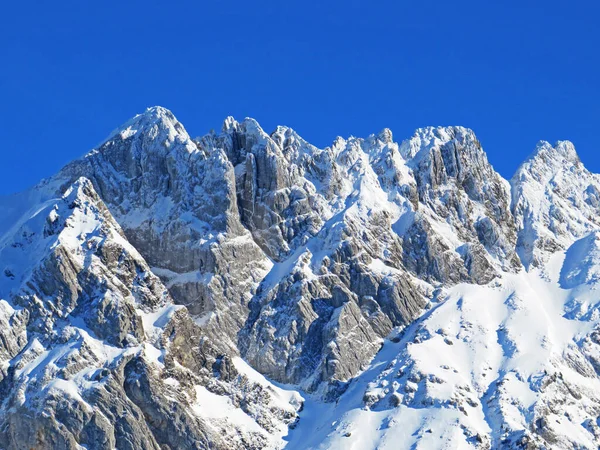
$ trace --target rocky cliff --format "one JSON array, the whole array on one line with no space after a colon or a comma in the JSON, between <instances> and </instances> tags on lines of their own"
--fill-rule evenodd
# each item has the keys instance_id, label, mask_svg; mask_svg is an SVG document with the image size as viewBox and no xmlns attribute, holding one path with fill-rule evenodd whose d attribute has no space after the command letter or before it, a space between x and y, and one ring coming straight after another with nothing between
<instances>
[{"instance_id":1,"label":"rocky cliff","mask_svg":"<svg viewBox=\"0 0 600 450\"><path fill-rule=\"evenodd\" d=\"M226 119L220 132L193 139L169 110L155 106L112 132L100 146L27 191L0 200L0 448L118 449L137 448L263 448L299 447L422 448L595 448L599 445L598 306L600 179L586 170L569 142L541 143L509 182L495 172L473 131L460 127L423 128L402 142L395 142L390 129L364 138L337 138L330 147L318 149L284 126L267 135L254 119Z\"/></svg>"}]
</instances>

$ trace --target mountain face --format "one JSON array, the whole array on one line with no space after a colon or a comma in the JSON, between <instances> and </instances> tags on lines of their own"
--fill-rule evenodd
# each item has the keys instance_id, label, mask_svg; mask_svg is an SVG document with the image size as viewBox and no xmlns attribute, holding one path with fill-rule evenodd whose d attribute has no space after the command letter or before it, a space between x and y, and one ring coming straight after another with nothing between
<instances>
[{"instance_id":1,"label":"mountain face","mask_svg":"<svg viewBox=\"0 0 600 450\"><path fill-rule=\"evenodd\" d=\"M424 128L398 144L388 129L366 138L337 138L330 147L318 149L284 126L267 135L255 120L226 118L221 131L192 139L170 111L155 106L116 129L100 146L27 191L0 199L0 449L348 448L597 448L600 444L600 295L600 177L586 170L570 142L540 143L509 182L494 171L473 131L460 127Z\"/></svg>"}]
</instances>

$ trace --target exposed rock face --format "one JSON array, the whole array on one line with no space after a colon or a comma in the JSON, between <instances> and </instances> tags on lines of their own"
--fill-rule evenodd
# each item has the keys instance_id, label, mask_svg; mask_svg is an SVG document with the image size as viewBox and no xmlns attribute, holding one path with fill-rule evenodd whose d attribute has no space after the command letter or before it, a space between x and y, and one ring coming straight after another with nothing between
<instances>
[{"instance_id":1,"label":"exposed rock face","mask_svg":"<svg viewBox=\"0 0 600 450\"><path fill-rule=\"evenodd\" d=\"M473 132L461 127L424 128L398 145L389 129L365 138L336 139L330 147L318 149L284 126L269 135L252 119L226 119L222 131L193 140L169 110L156 106L115 130L101 146L28 191L0 201L0 449L41 448L77 449L278 448L283 446L344 448L349 441L366 448L391 445L404 425L412 431L402 438L407 447L430 443L470 448L596 448L600 443L600 427L598 310L600 180L584 168L570 143L541 144L508 183L494 171ZM262 376L311 392L308 402L329 402L317 427L298 416L304 401L294 390L278 388Z\"/></svg>"},{"instance_id":2,"label":"exposed rock face","mask_svg":"<svg viewBox=\"0 0 600 450\"><path fill-rule=\"evenodd\" d=\"M574 240L595 229L600 226L600 180L598 176L587 171L577 156L573 144L567 141L559 141L554 148L549 143L541 141L532 155L520 167L511 180L513 196L512 207L519 232L518 251L523 262L528 267L541 265L551 253L565 248Z\"/></svg>"},{"instance_id":3,"label":"exposed rock face","mask_svg":"<svg viewBox=\"0 0 600 450\"><path fill-rule=\"evenodd\" d=\"M415 175L419 202L427 208L425 213L416 217L414 230L409 230L409 237L427 235L427 240L411 247L423 247L430 250L424 259L429 262L420 275L427 278L438 269L437 277L449 282L466 281L485 284L497 275L498 271L494 269L491 258L504 270L512 271L519 270L520 262L515 252L516 230L510 214L509 186L492 168L479 142L472 131L461 127L419 129L413 137L403 143L400 150L407 160ZM456 236L467 245L452 248L460 255L448 255L443 243L431 229L429 222L441 219L449 229L448 234Z\"/></svg>"},{"instance_id":4,"label":"exposed rock face","mask_svg":"<svg viewBox=\"0 0 600 450\"><path fill-rule=\"evenodd\" d=\"M240 222L236 197L233 168L223 151L211 145L210 141L196 143L191 140L183 127L170 112L162 108L154 108L131 120L116 131L96 150L65 167L53 180L54 184L82 176L90 179L121 225L127 237L146 259L154 272L162 278L176 302L185 305L194 316L201 318L209 333L220 337L216 342L224 350L234 351L237 332L245 321L248 302L257 284L269 268L271 264Z\"/></svg>"},{"instance_id":5,"label":"exposed rock face","mask_svg":"<svg viewBox=\"0 0 600 450\"><path fill-rule=\"evenodd\" d=\"M213 372L213 366L223 359L215 347L203 342L201 332L185 310L173 305L168 291L131 244L96 193L90 181L81 177L59 198L55 199L18 227L0 252L2 260L12 276L1 284L3 298L14 287L8 301L2 299L2 319L8 326L2 332L0 351L2 358L0 437L2 448L76 449L84 446L91 449L186 448L229 448L240 445L247 448L261 448L271 442L271 433L294 421L299 404L275 405L271 399L276 394L232 371L225 378ZM225 418L219 421L204 418L200 410L206 407L206 399L197 399L196 389L203 389L215 396L247 401L264 414L254 414L257 431L245 430L230 426Z\"/></svg>"},{"instance_id":6,"label":"exposed rock face","mask_svg":"<svg viewBox=\"0 0 600 450\"><path fill-rule=\"evenodd\" d=\"M464 281L487 283L503 269L516 270L521 266L514 250L516 238L515 225L504 220L510 216L508 185L491 167L472 132L461 128L420 130L416 136L400 146L393 142L389 129L365 139L336 140L332 147L320 150L302 140L294 131L281 126L269 137L251 118L241 123L228 119L218 140L235 167L238 202L242 223L250 229L256 241L276 263L272 271L292 278L277 285L263 282L254 301L254 312L240 342L243 353L253 365L278 380L295 383L310 381L305 386L310 389L323 380L346 380L374 355L378 346L364 346L358 359L340 349L330 355L327 342L322 339L324 326L343 334L343 328L336 325L338 307L343 320L352 320L354 308L344 305L350 300L363 310L364 324L354 323L372 341L387 335L393 327L409 323L426 304L411 275L436 283L453 283ZM347 299L340 303L330 289L344 285ZM289 299L295 299L292 311ZM314 374L309 381L304 374ZM293 322L295 330L287 332Z\"/></svg>"}]
</instances>

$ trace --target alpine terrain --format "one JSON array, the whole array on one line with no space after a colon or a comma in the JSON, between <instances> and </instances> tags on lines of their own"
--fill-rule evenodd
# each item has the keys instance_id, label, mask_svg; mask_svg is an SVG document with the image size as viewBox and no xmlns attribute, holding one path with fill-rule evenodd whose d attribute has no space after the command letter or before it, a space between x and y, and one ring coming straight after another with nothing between
<instances>
[{"instance_id":1,"label":"alpine terrain","mask_svg":"<svg viewBox=\"0 0 600 450\"><path fill-rule=\"evenodd\" d=\"M0 449L120 450L147 449L597 449L600 442L600 176L586 170L569 141L541 142L509 181L494 171L473 131L460 127L422 128L406 140L395 142L389 129L365 138L339 138L322 150L305 141L292 128L282 127L267 135L255 120L226 118L221 131L193 139L170 111L156 106L128 121L92 151L25 192L0 198Z\"/></svg>"}]
</instances>

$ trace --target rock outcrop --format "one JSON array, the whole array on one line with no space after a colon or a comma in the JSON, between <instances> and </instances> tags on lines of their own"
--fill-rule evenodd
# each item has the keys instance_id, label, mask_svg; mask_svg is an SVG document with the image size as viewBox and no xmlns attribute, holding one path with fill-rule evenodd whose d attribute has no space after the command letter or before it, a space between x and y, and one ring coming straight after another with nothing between
<instances>
[{"instance_id":1,"label":"rock outcrop","mask_svg":"<svg viewBox=\"0 0 600 450\"><path fill-rule=\"evenodd\" d=\"M132 449L219 448L344 447L344 443L383 448L391 442L474 448L594 448L600 445L599 304L596 292L599 276L600 180L584 168L571 143L541 144L509 182L494 171L473 131L460 127L423 128L399 144L387 128L366 138L337 138L328 148L316 148L286 126L267 134L254 119L226 119L221 130L193 140L170 111L156 106L128 121L91 152L26 192L0 200L0 449ZM321 412L318 426L311 422L315 409ZM296 390L307 391L306 401Z\"/></svg>"},{"instance_id":2,"label":"rock outcrop","mask_svg":"<svg viewBox=\"0 0 600 450\"><path fill-rule=\"evenodd\" d=\"M260 449L272 441L272 433L294 421L300 403L273 402L278 393L232 369L225 375L214 371L228 357L219 353L218 346L203 341L202 333L185 308L174 305L168 291L135 248L131 245L88 179L79 178L64 193L19 226L4 244L0 257L8 273L2 287L2 319L8 326L2 332L0 351L2 358L0 440L2 448L104 449L109 448L230 448L234 446ZM256 429L244 429L222 417L218 419L204 417L203 409L211 407L207 395L232 401L250 403L248 419ZM202 399L196 393L201 389L207 392Z\"/></svg>"}]
</instances>

